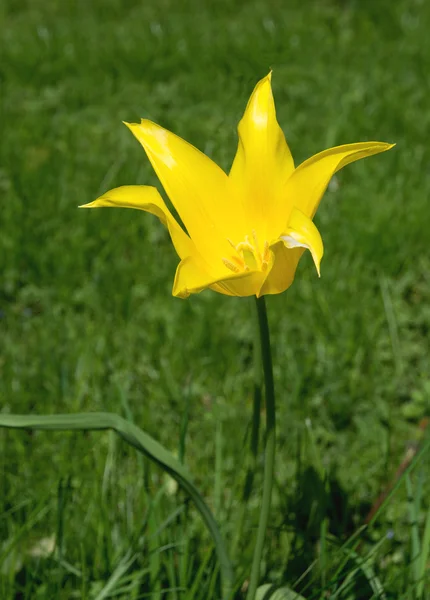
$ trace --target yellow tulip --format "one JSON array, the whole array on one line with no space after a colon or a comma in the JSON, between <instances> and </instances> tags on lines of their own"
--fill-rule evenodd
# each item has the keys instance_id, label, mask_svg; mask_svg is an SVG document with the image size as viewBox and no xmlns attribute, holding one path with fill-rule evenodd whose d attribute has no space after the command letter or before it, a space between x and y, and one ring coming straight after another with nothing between
<instances>
[{"instance_id":1,"label":"yellow tulip","mask_svg":"<svg viewBox=\"0 0 430 600\"><path fill-rule=\"evenodd\" d=\"M318 272L323 254L323 243L319 232L312 220L332 175L351 162L390 149L392 144L377 142L364 142L338 146L316 154L295 168L292 156L276 117L270 73L256 85L238 127L239 141L237 152L229 175L204 154L178 136L144 118L140 124L126 123L143 147L161 183L186 228L186 233L172 215L156 188L149 186L123 186L107 192L84 208L121 207L140 209L155 214L168 229L173 244L180 259L173 286L173 295L183 298L208 288L232 296L258 296L281 293L292 284L299 259L305 249L309 249Z\"/></svg>"}]
</instances>

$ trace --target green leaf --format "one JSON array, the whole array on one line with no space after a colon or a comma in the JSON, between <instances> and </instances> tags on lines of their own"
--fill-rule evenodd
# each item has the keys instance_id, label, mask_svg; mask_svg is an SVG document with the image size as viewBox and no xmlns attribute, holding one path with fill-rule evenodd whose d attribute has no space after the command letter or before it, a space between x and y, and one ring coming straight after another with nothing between
<instances>
[{"instance_id":1,"label":"green leaf","mask_svg":"<svg viewBox=\"0 0 430 600\"><path fill-rule=\"evenodd\" d=\"M224 598L230 598L234 578L233 571L226 549L217 524L210 510L199 491L195 486L187 469L166 449L158 442L134 424L113 413L82 413L67 415L8 415L0 414L0 427L47 430L113 430L128 443L147 456L168 472L189 495L200 513L213 539L220 564Z\"/></svg>"},{"instance_id":2,"label":"green leaf","mask_svg":"<svg viewBox=\"0 0 430 600\"><path fill-rule=\"evenodd\" d=\"M305 600L305 598L292 590L291 588L287 587L277 587L271 584L264 584L259 586L256 593L255 600Z\"/></svg>"}]
</instances>

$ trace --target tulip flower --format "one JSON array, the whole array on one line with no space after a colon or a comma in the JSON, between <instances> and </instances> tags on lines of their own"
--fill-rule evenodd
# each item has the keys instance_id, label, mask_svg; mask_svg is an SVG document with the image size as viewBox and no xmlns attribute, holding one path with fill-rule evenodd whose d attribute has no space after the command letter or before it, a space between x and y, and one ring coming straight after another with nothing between
<instances>
[{"instance_id":1,"label":"tulip flower","mask_svg":"<svg viewBox=\"0 0 430 600\"><path fill-rule=\"evenodd\" d=\"M163 187L185 226L186 232L173 216L156 188L151 186L123 186L107 192L85 208L122 207L139 209L155 214L168 229L173 244L180 259L173 285L173 295L183 298L208 288L220 293L235 296L261 296L283 292L292 284L298 263L305 249L310 251L318 273L323 252L323 243L319 232L312 220L332 176L347 164L389 149L393 145L380 142L365 142L342 145L325 150L306 160L296 168L284 135L277 121L269 74L256 85L238 127L239 141L237 152L228 175L207 156L175 134L146 119L138 123L125 123L143 147Z\"/></svg>"}]
</instances>

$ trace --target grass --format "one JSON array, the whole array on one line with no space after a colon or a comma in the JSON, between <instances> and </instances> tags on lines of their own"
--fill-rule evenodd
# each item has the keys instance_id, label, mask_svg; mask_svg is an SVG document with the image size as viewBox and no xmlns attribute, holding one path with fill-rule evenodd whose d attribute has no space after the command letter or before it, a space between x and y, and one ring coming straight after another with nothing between
<instances>
[{"instance_id":1,"label":"grass","mask_svg":"<svg viewBox=\"0 0 430 600\"><path fill-rule=\"evenodd\" d=\"M369 529L360 531L370 509L404 458L407 446L419 442L421 420L429 415L428 335L430 323L429 195L430 191L428 130L430 125L427 94L429 6L418 0L267 2L93 0L6 0L1 4L0 185L2 204L0 215L0 405L2 412L47 413L98 410L117 412L135 421L185 461L220 518L237 567L238 591L248 576L259 503L260 471L246 507L241 500L245 476L242 458L252 410L252 303L206 292L183 302L170 296L177 259L165 232L153 216L127 211L79 211L75 208L115 185L156 182L145 155L120 121L149 117L191 141L228 170L236 147L236 126L255 82L271 68L278 115L297 162L330 145L372 139L397 142L395 150L344 169L328 190L316 219L326 245L321 280L317 280L309 256L302 259L295 284L285 294L269 299L279 420L275 499L262 580L292 586L307 599L428 598L429 499L428 452L397 489ZM165 475L109 433L65 434L0 431L0 595L1 599L218 598L218 581L212 546L193 508ZM359 547L348 540L359 531Z\"/></svg>"}]
</instances>

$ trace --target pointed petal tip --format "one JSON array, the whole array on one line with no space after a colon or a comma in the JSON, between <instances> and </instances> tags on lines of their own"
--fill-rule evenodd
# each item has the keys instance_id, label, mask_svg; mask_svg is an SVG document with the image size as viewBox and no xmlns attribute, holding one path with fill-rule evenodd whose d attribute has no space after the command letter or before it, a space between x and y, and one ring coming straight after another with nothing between
<instances>
[{"instance_id":1,"label":"pointed petal tip","mask_svg":"<svg viewBox=\"0 0 430 600\"><path fill-rule=\"evenodd\" d=\"M323 255L324 249L323 251L323 247L319 252L311 249L311 253L313 260L318 276L318 278L321 278L321 263Z\"/></svg>"},{"instance_id":2,"label":"pointed petal tip","mask_svg":"<svg viewBox=\"0 0 430 600\"><path fill-rule=\"evenodd\" d=\"M389 150L395 146L396 146L396 143L392 143L376 141L377 142L369 142L369 144L371 144L375 146L379 146L380 147L379 151L381 152Z\"/></svg>"},{"instance_id":3,"label":"pointed petal tip","mask_svg":"<svg viewBox=\"0 0 430 600\"><path fill-rule=\"evenodd\" d=\"M262 78L258 80L251 95L249 102L251 102L252 98L257 96L263 92L264 93L272 95L272 88L271 84L272 74L272 70L270 70L269 73Z\"/></svg>"},{"instance_id":4,"label":"pointed petal tip","mask_svg":"<svg viewBox=\"0 0 430 600\"><path fill-rule=\"evenodd\" d=\"M151 121L147 119L142 118L139 123L137 122L129 122L123 121L124 125L132 132L135 137L137 137L140 142L139 134L148 133L149 128L155 129L157 127L161 129L161 127Z\"/></svg>"},{"instance_id":5,"label":"pointed petal tip","mask_svg":"<svg viewBox=\"0 0 430 600\"><path fill-rule=\"evenodd\" d=\"M78 208L93 208L97 207L96 202L97 204L97 200L81 205L78 206Z\"/></svg>"},{"instance_id":6,"label":"pointed petal tip","mask_svg":"<svg viewBox=\"0 0 430 600\"><path fill-rule=\"evenodd\" d=\"M322 257L323 257L323 248L314 249L313 247L307 246L310 251L313 260L318 276L318 278L321 278L321 269L320 269Z\"/></svg>"},{"instance_id":7,"label":"pointed petal tip","mask_svg":"<svg viewBox=\"0 0 430 600\"><path fill-rule=\"evenodd\" d=\"M109 192L107 192L101 196L97 198L93 201L82 205L79 205L78 208L90 209L93 208L99 208L109 206Z\"/></svg>"},{"instance_id":8,"label":"pointed petal tip","mask_svg":"<svg viewBox=\"0 0 430 600\"><path fill-rule=\"evenodd\" d=\"M280 238L284 243L287 248L301 247L306 248L310 251L319 278L321 275L320 270L320 266L324 251L323 243L319 232L313 221L298 209L294 208L290 218L288 230Z\"/></svg>"},{"instance_id":9,"label":"pointed petal tip","mask_svg":"<svg viewBox=\"0 0 430 600\"><path fill-rule=\"evenodd\" d=\"M164 136L166 131L163 127L152 121L148 119L142 118L139 123L132 122L131 123L124 121L123 122L138 140L142 143L142 135L159 135Z\"/></svg>"},{"instance_id":10,"label":"pointed petal tip","mask_svg":"<svg viewBox=\"0 0 430 600\"><path fill-rule=\"evenodd\" d=\"M133 132L133 130L134 128L139 126L139 124L137 123L132 123L124 121L121 122L127 127L127 128Z\"/></svg>"},{"instance_id":11,"label":"pointed petal tip","mask_svg":"<svg viewBox=\"0 0 430 600\"><path fill-rule=\"evenodd\" d=\"M189 298L190 294L190 293L187 288L179 289L176 288L174 284L172 291L172 296L178 298L182 299L186 299Z\"/></svg>"},{"instance_id":12,"label":"pointed petal tip","mask_svg":"<svg viewBox=\"0 0 430 600\"><path fill-rule=\"evenodd\" d=\"M154 127L156 128L163 129L161 126L154 122L149 119L144 118L140 118L140 122L128 122L123 120L122 123L131 130L136 129L134 128L148 127L148 126L152 128Z\"/></svg>"},{"instance_id":13,"label":"pointed petal tip","mask_svg":"<svg viewBox=\"0 0 430 600\"><path fill-rule=\"evenodd\" d=\"M155 128L164 130L164 128L160 125L149 119L145 118L141 118L141 120L139 126Z\"/></svg>"},{"instance_id":14,"label":"pointed petal tip","mask_svg":"<svg viewBox=\"0 0 430 600\"><path fill-rule=\"evenodd\" d=\"M269 72L269 73L258 82L256 87L264 86L266 83L271 89L272 71L271 69Z\"/></svg>"}]
</instances>

